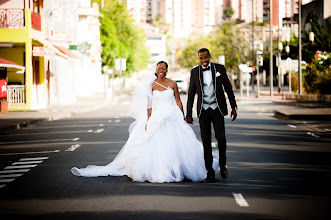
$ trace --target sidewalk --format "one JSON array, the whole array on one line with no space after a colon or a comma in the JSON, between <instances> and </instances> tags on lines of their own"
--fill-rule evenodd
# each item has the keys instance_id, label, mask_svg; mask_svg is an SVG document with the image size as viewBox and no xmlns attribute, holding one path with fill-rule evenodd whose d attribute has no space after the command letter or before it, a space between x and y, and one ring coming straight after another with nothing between
<instances>
[{"instance_id":1,"label":"sidewalk","mask_svg":"<svg viewBox=\"0 0 331 220\"><path fill-rule=\"evenodd\" d=\"M256 103L254 104L263 103L273 103L275 107L274 106L273 112L274 110L274 116L284 120L327 120L331 121L331 103L309 102L299 102L296 100L290 100L285 97L288 93L288 91L279 92L275 89L271 98L270 93L266 88L260 91L260 96L258 99L256 91L250 91L248 98L244 92L242 98L239 91L235 91L237 100L243 103Z\"/></svg>"},{"instance_id":2,"label":"sidewalk","mask_svg":"<svg viewBox=\"0 0 331 220\"><path fill-rule=\"evenodd\" d=\"M103 107L115 102L121 97L116 95L112 100L106 100L103 94L91 97L78 97L76 103L71 105L59 106L52 106L46 109L39 110L23 111L9 111L8 113L2 114L0 112L0 134L10 132L14 130L29 126L37 123L43 121L49 121L56 120L64 118L68 118L77 113L81 113L96 110Z\"/></svg>"}]
</instances>

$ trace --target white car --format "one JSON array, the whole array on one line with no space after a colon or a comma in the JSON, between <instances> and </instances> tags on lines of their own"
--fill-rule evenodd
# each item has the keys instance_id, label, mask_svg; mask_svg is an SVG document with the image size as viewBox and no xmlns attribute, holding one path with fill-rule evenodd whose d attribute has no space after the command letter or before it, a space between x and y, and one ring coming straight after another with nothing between
<instances>
[{"instance_id":1,"label":"white car","mask_svg":"<svg viewBox=\"0 0 331 220\"><path fill-rule=\"evenodd\" d=\"M179 92L182 93L183 93L187 94L188 92L189 84L189 80L185 77L182 77L178 78L174 78L173 80L177 83Z\"/></svg>"}]
</instances>

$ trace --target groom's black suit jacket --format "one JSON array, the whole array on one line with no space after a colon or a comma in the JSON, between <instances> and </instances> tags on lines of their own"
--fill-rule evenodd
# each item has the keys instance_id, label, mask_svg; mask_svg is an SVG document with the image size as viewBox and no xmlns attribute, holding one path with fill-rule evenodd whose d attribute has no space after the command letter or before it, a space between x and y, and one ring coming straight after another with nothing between
<instances>
[{"instance_id":1,"label":"groom's black suit jacket","mask_svg":"<svg viewBox=\"0 0 331 220\"><path fill-rule=\"evenodd\" d=\"M233 93L232 86L229 80L224 66L220 64L215 63L211 63L211 69L214 88L214 92L216 93L216 97L217 105L219 110L222 114L224 116L228 114L226 99L224 91L226 92L232 109L236 109L237 105L236 104L235 97ZM203 94L203 75L202 66L200 65L191 70L190 84L189 86L187 106L187 117L192 117L192 111L195 95L198 94L197 107L197 113L199 118L201 113L202 108Z\"/></svg>"}]
</instances>

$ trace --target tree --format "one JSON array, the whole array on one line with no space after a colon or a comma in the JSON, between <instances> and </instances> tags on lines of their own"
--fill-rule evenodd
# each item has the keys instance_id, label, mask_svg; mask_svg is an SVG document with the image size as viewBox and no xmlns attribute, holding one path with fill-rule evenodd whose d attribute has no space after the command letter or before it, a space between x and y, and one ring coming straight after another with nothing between
<instances>
[{"instance_id":1,"label":"tree","mask_svg":"<svg viewBox=\"0 0 331 220\"><path fill-rule=\"evenodd\" d=\"M223 11L224 16L229 19L231 19L231 17L232 17L234 13L234 9L232 8L225 8Z\"/></svg>"},{"instance_id":2,"label":"tree","mask_svg":"<svg viewBox=\"0 0 331 220\"><path fill-rule=\"evenodd\" d=\"M198 53L199 49L203 48L203 47L207 48L211 47L209 39L210 38L204 37L201 35L192 35L190 39L188 39L184 49L181 51L177 52L176 56L178 64L184 68L189 70L193 67L197 65L199 65Z\"/></svg>"},{"instance_id":3,"label":"tree","mask_svg":"<svg viewBox=\"0 0 331 220\"><path fill-rule=\"evenodd\" d=\"M101 41L103 48L102 55L103 65L107 65L113 68L116 58L125 58L127 61L126 67L127 67L126 73L143 69L147 66L149 59L148 49L145 46L146 37L143 31L134 25L131 17L124 2L120 2L119 0L104 0L104 8L102 12L105 16L100 18L101 25ZM100 0L96 0L94 1L100 4Z\"/></svg>"}]
</instances>

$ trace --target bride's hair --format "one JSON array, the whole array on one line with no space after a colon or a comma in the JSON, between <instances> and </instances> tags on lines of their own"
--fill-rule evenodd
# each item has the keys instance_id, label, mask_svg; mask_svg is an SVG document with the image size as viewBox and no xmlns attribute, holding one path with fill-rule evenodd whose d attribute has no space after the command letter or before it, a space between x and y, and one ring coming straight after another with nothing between
<instances>
[{"instance_id":1,"label":"bride's hair","mask_svg":"<svg viewBox=\"0 0 331 220\"><path fill-rule=\"evenodd\" d=\"M163 61L159 61L156 65L157 66L159 64L164 63L166 65L166 69L168 69L168 65L167 62ZM155 76L158 77L156 72L155 71Z\"/></svg>"}]
</instances>

